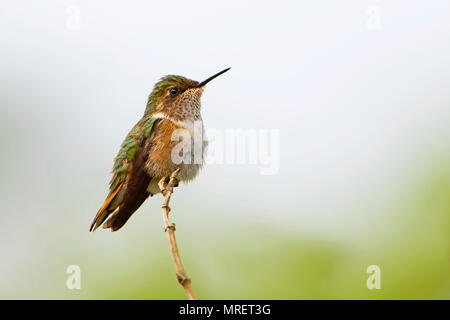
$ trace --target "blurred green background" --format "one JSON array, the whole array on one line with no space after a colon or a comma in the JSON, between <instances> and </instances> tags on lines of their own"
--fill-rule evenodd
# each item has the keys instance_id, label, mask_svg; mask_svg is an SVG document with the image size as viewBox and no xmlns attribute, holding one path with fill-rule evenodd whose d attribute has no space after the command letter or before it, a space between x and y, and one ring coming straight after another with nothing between
<instances>
[{"instance_id":1,"label":"blurred green background","mask_svg":"<svg viewBox=\"0 0 450 320\"><path fill-rule=\"evenodd\" d=\"M172 72L200 80L230 65L232 70L206 88L202 102L205 127L220 130L232 128L280 129L279 170L276 175L260 175L260 165L207 165L195 182L176 188L171 207L183 263L200 299L450 299L450 83L449 2L440 0L429 4L419 1L378 1L380 28L368 28L372 2L351 1L310 4L280 1L275 9L272 3L258 2L258 12L251 3L174 2L169 6L162 3L134 2L120 5L104 1L44 1L37 3L4 0L0 18L0 116L0 299L184 299L184 292L177 283L162 220L160 195L147 201L118 233L87 230L107 192L108 172L122 139L144 111L146 97L159 77ZM377 264L381 269L381 290L368 290L366 267ZM81 290L69 290L66 286L68 265L81 267ZM68 22L79 9L79 29Z\"/></svg>"}]
</instances>

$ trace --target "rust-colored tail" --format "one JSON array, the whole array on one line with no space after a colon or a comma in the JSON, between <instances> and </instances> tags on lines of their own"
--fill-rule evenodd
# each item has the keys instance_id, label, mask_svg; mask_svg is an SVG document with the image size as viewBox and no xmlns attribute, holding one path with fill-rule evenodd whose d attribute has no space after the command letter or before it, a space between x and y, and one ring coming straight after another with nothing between
<instances>
[{"instance_id":1,"label":"rust-colored tail","mask_svg":"<svg viewBox=\"0 0 450 320\"><path fill-rule=\"evenodd\" d=\"M116 196L121 189L123 184L120 184L106 199L102 206L97 213L90 227L90 231L92 232L96 230L108 217L111 213L112 213L118 208L118 204L114 201L112 200L115 200Z\"/></svg>"}]
</instances>

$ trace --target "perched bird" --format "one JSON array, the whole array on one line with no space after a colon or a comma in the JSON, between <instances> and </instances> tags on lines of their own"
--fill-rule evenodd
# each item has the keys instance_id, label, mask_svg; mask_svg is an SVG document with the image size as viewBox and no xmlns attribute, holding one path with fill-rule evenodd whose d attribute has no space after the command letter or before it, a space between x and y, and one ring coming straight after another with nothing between
<instances>
[{"instance_id":1,"label":"perched bird","mask_svg":"<svg viewBox=\"0 0 450 320\"><path fill-rule=\"evenodd\" d=\"M143 116L127 135L114 161L112 172L113 176L110 182L109 194L91 224L90 231L95 231L102 223L104 228L110 228L112 232L119 230L148 197L160 192L158 182L164 177L169 177L173 171L180 168L178 179L185 182L194 179L202 164L191 161L173 161L173 149L179 142L172 136L179 128L193 133L193 123L199 123L203 126L200 110L200 99L206 84L213 79L231 69L228 68L199 83L182 76L170 75L164 77L156 83L153 90L149 96L146 108ZM203 145L201 149L203 158Z\"/></svg>"}]
</instances>

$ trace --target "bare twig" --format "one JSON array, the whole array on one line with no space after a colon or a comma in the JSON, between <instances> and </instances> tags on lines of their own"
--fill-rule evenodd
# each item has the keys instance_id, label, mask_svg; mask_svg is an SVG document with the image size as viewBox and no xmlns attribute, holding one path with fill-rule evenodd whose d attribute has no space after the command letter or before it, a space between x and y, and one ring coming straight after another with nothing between
<instances>
[{"instance_id":1,"label":"bare twig","mask_svg":"<svg viewBox=\"0 0 450 320\"><path fill-rule=\"evenodd\" d=\"M196 297L192 289L191 284L191 280L187 276L184 269L180 256L175 236L175 224L171 223L169 219L169 215L170 209L169 204L171 197L173 193L173 188L178 186L178 181L177 177L181 169L177 169L172 173L168 182L167 183L168 178L166 176L159 181L158 185L165 199L164 203L162 207L165 230L168 236L171 252L176 270L176 274L178 281L183 287L187 296L191 300L196 300Z\"/></svg>"}]
</instances>

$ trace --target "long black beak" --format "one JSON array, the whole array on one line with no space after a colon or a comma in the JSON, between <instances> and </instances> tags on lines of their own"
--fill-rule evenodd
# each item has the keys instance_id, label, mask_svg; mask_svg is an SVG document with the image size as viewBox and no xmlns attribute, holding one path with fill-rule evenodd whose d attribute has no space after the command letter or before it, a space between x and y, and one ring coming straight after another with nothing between
<instances>
[{"instance_id":1,"label":"long black beak","mask_svg":"<svg viewBox=\"0 0 450 320\"><path fill-rule=\"evenodd\" d=\"M205 85L212 80L217 77L231 69L232 68L227 68L210 77L200 83L197 87L201 87Z\"/></svg>"}]
</instances>

